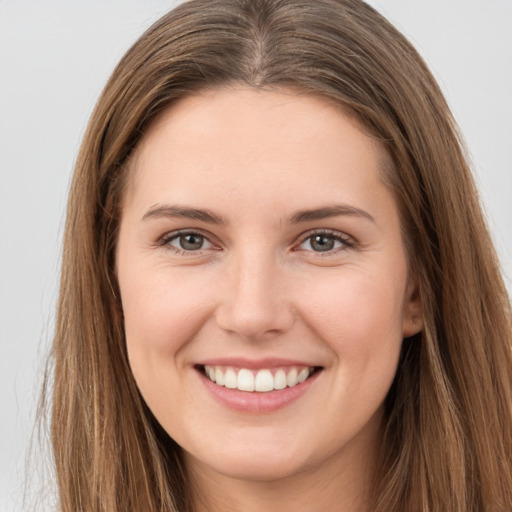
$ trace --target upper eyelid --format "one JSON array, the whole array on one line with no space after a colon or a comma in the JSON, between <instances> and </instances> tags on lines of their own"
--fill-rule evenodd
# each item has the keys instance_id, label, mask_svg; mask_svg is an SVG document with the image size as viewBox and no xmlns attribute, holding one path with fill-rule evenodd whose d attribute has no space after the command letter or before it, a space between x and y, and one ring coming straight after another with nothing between
<instances>
[{"instance_id":1,"label":"upper eyelid","mask_svg":"<svg viewBox=\"0 0 512 512\"><path fill-rule=\"evenodd\" d=\"M204 237L208 239L214 236L206 232L201 229L195 228L184 228L182 229L172 230L165 233L158 238L163 239L170 239L177 236L188 234L196 234Z\"/></svg>"},{"instance_id":2,"label":"upper eyelid","mask_svg":"<svg viewBox=\"0 0 512 512\"><path fill-rule=\"evenodd\" d=\"M357 241L348 234L334 230L316 229L305 233L291 249L294 252L301 252L305 254L309 257L318 258L326 258L339 256L346 253L347 251L356 249L359 247ZM326 251L315 251L313 248L309 249L305 248L301 250L301 245L305 243L309 239L316 235L321 235L330 236L340 243L341 243L341 247L336 247Z\"/></svg>"},{"instance_id":3,"label":"upper eyelid","mask_svg":"<svg viewBox=\"0 0 512 512\"><path fill-rule=\"evenodd\" d=\"M329 229L325 229L319 228L321 229L312 229L305 232L298 236L299 244L302 243L312 236L317 235L324 235L331 236L334 238L336 238L348 243L348 242L356 244L356 240L352 236L340 231Z\"/></svg>"},{"instance_id":4,"label":"upper eyelid","mask_svg":"<svg viewBox=\"0 0 512 512\"><path fill-rule=\"evenodd\" d=\"M164 245L173 240L181 236L189 234L198 235L205 239L214 246L219 246L220 244L211 234L207 233L200 229L191 229L185 228L183 229L175 230L167 232L158 238L156 245ZM190 251L199 253L201 250L196 251Z\"/></svg>"}]
</instances>

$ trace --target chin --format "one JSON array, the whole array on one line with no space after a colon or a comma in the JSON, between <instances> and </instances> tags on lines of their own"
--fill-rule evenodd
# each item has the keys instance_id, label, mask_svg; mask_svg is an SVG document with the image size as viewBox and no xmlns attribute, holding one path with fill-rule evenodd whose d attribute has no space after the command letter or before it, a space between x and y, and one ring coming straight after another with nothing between
<instances>
[{"instance_id":1,"label":"chin","mask_svg":"<svg viewBox=\"0 0 512 512\"><path fill-rule=\"evenodd\" d=\"M296 475L308 469L303 465L293 461L282 460L250 461L244 460L234 462L231 464L225 464L213 469L226 476L237 479L256 482L268 482L280 480Z\"/></svg>"},{"instance_id":2,"label":"chin","mask_svg":"<svg viewBox=\"0 0 512 512\"><path fill-rule=\"evenodd\" d=\"M278 480L293 476L306 470L311 465L304 453L286 452L275 445L262 447L253 443L252 450L224 450L220 453L208 453L207 457L197 458L190 454L186 454L187 464L198 468L202 467L231 478L245 480L265 482Z\"/></svg>"}]
</instances>

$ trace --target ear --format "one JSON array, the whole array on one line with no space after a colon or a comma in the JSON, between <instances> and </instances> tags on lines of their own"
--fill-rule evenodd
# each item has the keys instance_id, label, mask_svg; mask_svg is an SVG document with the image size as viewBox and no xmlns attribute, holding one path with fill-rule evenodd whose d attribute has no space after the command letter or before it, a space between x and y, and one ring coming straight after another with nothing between
<instances>
[{"instance_id":1,"label":"ear","mask_svg":"<svg viewBox=\"0 0 512 512\"><path fill-rule=\"evenodd\" d=\"M403 314L403 325L402 329L404 338L412 336L420 332L423 328L423 313L421 301L421 296L418 283L416 278L411 277L409 281L404 299Z\"/></svg>"}]
</instances>

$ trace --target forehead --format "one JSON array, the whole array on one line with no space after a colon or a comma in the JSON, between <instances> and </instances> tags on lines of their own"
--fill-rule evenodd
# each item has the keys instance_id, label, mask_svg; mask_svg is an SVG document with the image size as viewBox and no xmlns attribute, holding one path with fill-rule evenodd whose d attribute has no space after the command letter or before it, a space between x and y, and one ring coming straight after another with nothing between
<instances>
[{"instance_id":1,"label":"forehead","mask_svg":"<svg viewBox=\"0 0 512 512\"><path fill-rule=\"evenodd\" d=\"M128 195L149 185L156 189L172 180L176 194L184 178L190 185L194 180L201 184L208 182L217 186L228 185L230 189L251 187L251 182L271 180L277 183L285 181L290 189L304 179L322 178L327 184L331 178L344 178L354 182L358 180L362 186L370 186L368 179L382 178L386 154L381 144L375 140L354 116L350 116L339 107L318 96L300 94L292 90L261 90L241 88L207 90L178 101L161 114L144 135L129 163Z\"/></svg>"}]
</instances>

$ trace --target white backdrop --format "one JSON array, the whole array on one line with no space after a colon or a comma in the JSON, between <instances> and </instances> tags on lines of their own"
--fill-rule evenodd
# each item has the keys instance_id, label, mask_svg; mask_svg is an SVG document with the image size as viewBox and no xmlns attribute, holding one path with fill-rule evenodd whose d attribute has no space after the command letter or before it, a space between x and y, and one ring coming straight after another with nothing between
<instances>
[{"instance_id":1,"label":"white backdrop","mask_svg":"<svg viewBox=\"0 0 512 512\"><path fill-rule=\"evenodd\" d=\"M0 512L22 511L23 484L26 471L26 453L34 422L34 413L42 369L52 331L65 201L71 172L82 134L98 94L117 61L139 34L177 2L160 0L0 0ZM373 4L408 36L424 56L439 80L465 136L473 159L475 172L508 285L512 289L512 70L512 0L372 0Z\"/></svg>"}]
</instances>

